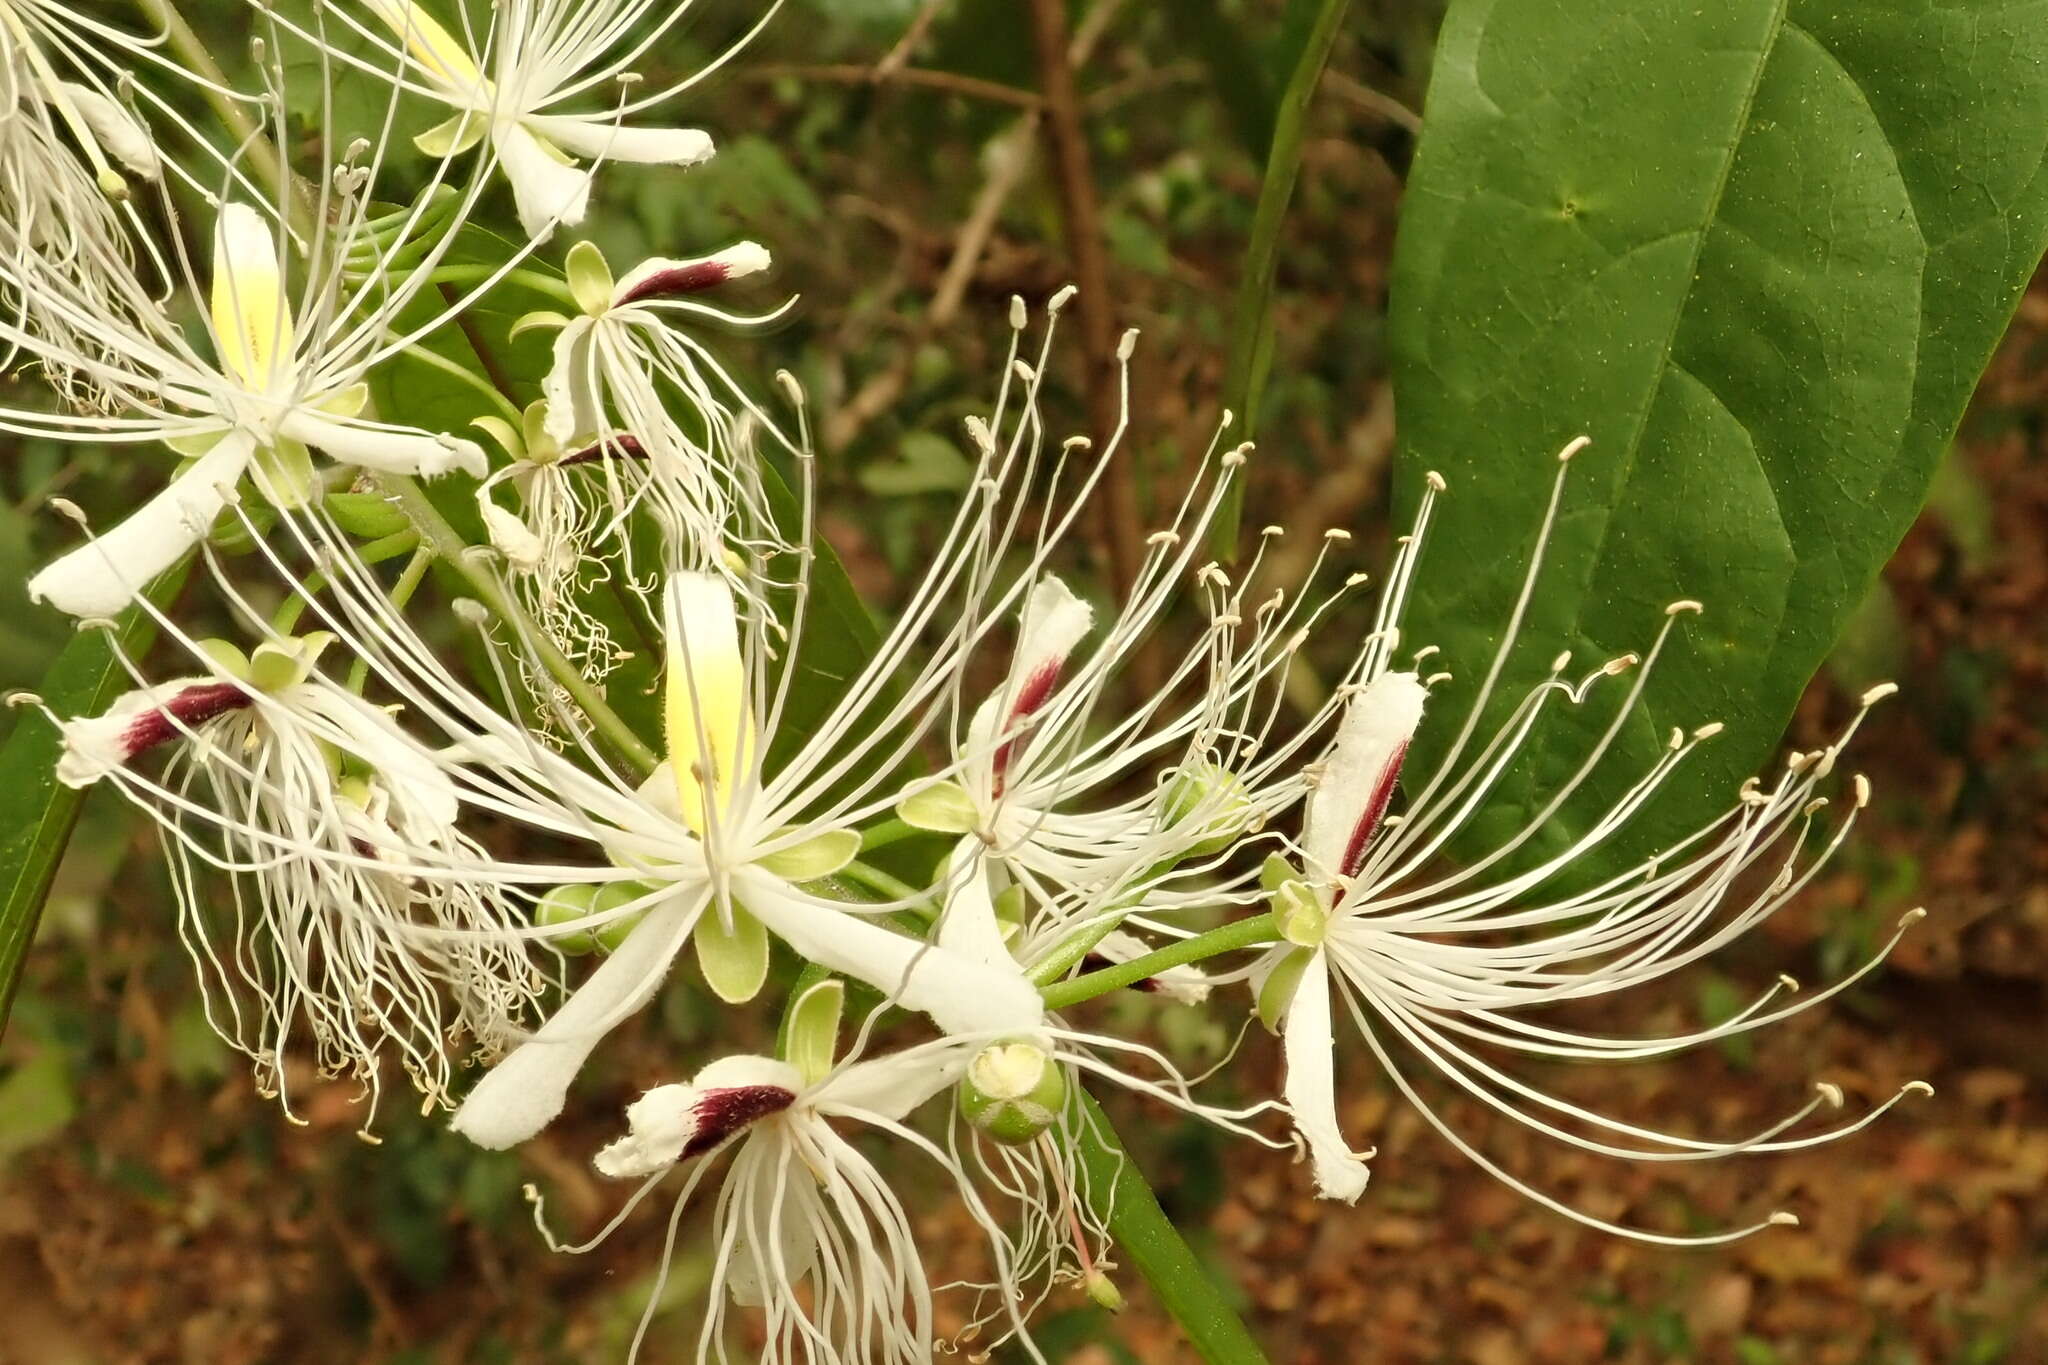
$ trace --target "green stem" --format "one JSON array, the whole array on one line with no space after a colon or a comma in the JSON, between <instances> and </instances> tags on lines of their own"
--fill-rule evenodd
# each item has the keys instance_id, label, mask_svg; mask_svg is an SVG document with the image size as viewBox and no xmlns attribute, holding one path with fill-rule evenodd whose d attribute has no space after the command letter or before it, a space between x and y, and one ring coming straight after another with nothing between
<instances>
[{"instance_id":1,"label":"green stem","mask_svg":"<svg viewBox=\"0 0 2048 1365\"><path fill-rule=\"evenodd\" d=\"M894 817L861 831L861 851L865 853L928 832Z\"/></svg>"},{"instance_id":2,"label":"green stem","mask_svg":"<svg viewBox=\"0 0 2048 1365\"><path fill-rule=\"evenodd\" d=\"M403 609L424 578L426 571L436 557L434 551L421 545L414 553L389 592L389 601L393 607ZM348 690L359 696L363 693L368 677L369 661L367 656L357 658L352 666L348 681Z\"/></svg>"},{"instance_id":3,"label":"green stem","mask_svg":"<svg viewBox=\"0 0 2048 1365\"><path fill-rule=\"evenodd\" d=\"M909 912L925 919L931 917L925 902L926 892L878 868L856 859L840 869L838 875L881 895L886 901L907 901Z\"/></svg>"},{"instance_id":4,"label":"green stem","mask_svg":"<svg viewBox=\"0 0 2048 1365\"><path fill-rule=\"evenodd\" d=\"M573 293L565 282L535 271L516 268L508 271L489 264L456 264L437 266L427 276L427 282L436 285L448 284L460 286L478 283L496 275L502 282L520 284L533 291L580 310Z\"/></svg>"},{"instance_id":5,"label":"green stem","mask_svg":"<svg viewBox=\"0 0 2048 1365\"><path fill-rule=\"evenodd\" d=\"M1040 992L1049 1010L1064 1008L1156 975L1168 969L1224 953L1277 941L1279 934L1272 914L1268 912L1236 922L1127 961L1066 981L1043 986Z\"/></svg>"},{"instance_id":6,"label":"green stem","mask_svg":"<svg viewBox=\"0 0 2048 1365\"><path fill-rule=\"evenodd\" d=\"M607 704L597 689L534 623L524 607L500 580L468 554L470 549L413 478L386 474L379 480L438 555L463 577L483 604L507 623L522 646L531 649L549 675L564 689L612 747L643 777L650 776L661 760Z\"/></svg>"},{"instance_id":7,"label":"green stem","mask_svg":"<svg viewBox=\"0 0 2048 1365\"><path fill-rule=\"evenodd\" d=\"M1124 1151L1109 1119L1089 1093L1080 1091L1083 1118L1077 1146L1087 1174L1090 1196L1121 1252L1149 1284L1206 1365L1265 1365L1266 1357L1229 1304L1229 1297L1210 1275L1164 1213L1146 1180Z\"/></svg>"},{"instance_id":8,"label":"green stem","mask_svg":"<svg viewBox=\"0 0 2048 1365\"><path fill-rule=\"evenodd\" d=\"M1250 238L1233 308L1231 348L1224 391L1226 405L1236 416L1236 439L1251 440L1256 436L1260 402L1271 359L1273 333L1270 308L1282 228L1299 175L1307 115L1350 0L1321 0L1320 8L1276 110L1272 138ZM1226 560L1235 560L1244 484L1233 481L1211 529L1211 552Z\"/></svg>"},{"instance_id":9,"label":"green stem","mask_svg":"<svg viewBox=\"0 0 2048 1365\"><path fill-rule=\"evenodd\" d=\"M307 575L303 582L303 591L291 593L280 605L272 617L272 628L281 636L292 636L312 596L326 586L327 580L325 574L317 570ZM403 553L414 551L422 543L418 530L408 529L366 543L356 549L357 557L366 565L379 563Z\"/></svg>"},{"instance_id":10,"label":"green stem","mask_svg":"<svg viewBox=\"0 0 2048 1365\"><path fill-rule=\"evenodd\" d=\"M234 139L251 153L256 176L271 193L281 193L288 177L286 163L261 126L229 92L234 88L213 58L210 49L169 0L134 0L136 8L162 30L168 47L191 72L198 76L202 96ZM302 188L294 184L291 207L295 223L301 219L305 206L300 200Z\"/></svg>"}]
</instances>

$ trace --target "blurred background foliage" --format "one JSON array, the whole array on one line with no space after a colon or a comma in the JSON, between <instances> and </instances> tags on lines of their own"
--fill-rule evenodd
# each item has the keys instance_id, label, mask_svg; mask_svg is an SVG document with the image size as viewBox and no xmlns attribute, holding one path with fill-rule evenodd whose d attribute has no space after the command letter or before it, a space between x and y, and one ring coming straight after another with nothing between
<instances>
[{"instance_id":1,"label":"blurred background foliage","mask_svg":"<svg viewBox=\"0 0 2048 1365\"><path fill-rule=\"evenodd\" d=\"M1674 1254L1601 1239L1520 1202L1447 1149L1361 1065L1346 1125L1378 1142L1375 1182L1355 1212L1314 1205L1305 1171L1137 1109L1118 1111L1168 1209L1231 1282L1276 1362L1705 1362L1776 1365L2030 1362L2048 1358L2044 985L2048 983L2048 667L2039 623L2048 604L2047 289L2036 289L1987 379L1928 508L1799 711L1793 742L1816 743L1875 676L1907 684L1860 746L1879 797L1843 860L1764 935L1629 1023L1651 1032L1729 1013L1781 969L1817 983L1846 972L1916 903L1935 913L1890 970L1825 1011L1690 1062L1560 1079L1646 1122L1741 1130L1795 1105L1818 1076L1870 1101L1921 1075L1939 1095L1829 1153L1685 1171L1622 1169L1507 1139L1511 1167L1603 1214L1700 1227L1791 1206L1807 1223L1721 1253ZM98 793L65 864L0 1062L0 1361L546 1362L619 1359L654 1282L663 1219L644 1217L590 1257L548 1256L521 1189L537 1183L558 1227L592 1231L618 1203L583 1163L636 1091L766 1037L771 1020L675 991L599 1056L565 1121L517 1155L480 1154L394 1102L366 1146L346 1087L305 1082L304 1128L287 1124L207 1030L146 825ZM715 134L719 157L691 172L609 172L588 232L616 265L759 239L777 266L733 301L765 310L799 296L780 323L721 343L740 375L797 374L818 413L823 527L867 600L886 610L967 476L956 433L997 382L1011 294L1039 303L1073 275L1060 199L1047 165L1026 8L1014 0L790 0L762 38L670 112ZM1216 426L1235 290L1275 99L1314 6L1285 0L1086 0L1070 10L1116 325L1139 327L1132 478L1147 524L1169 505ZM1383 341L1386 268L1442 6L1432 0L1356 0L1310 114L1302 175L1279 261L1272 370L1245 524L1288 526L1279 579L1334 525L1354 531L1362 563L1383 562L1393 424ZM162 463L130 452L14 443L0 460L0 686L33 687L69 628L19 597L22 579L68 540L47 498L116 507L162 478ZM1183 1359L1170 1325L1125 1276L1134 1304L1121 1320L1057 1299L1040 1337L1050 1357L1089 1364ZM645 1360L690 1358L706 1268L687 1227ZM1233 1029L1134 998L1097 1005L1191 1060L1222 1056ZM754 6L703 0L648 75L693 71L749 27ZM953 1209L920 1210L932 1265L973 1257L973 1231ZM1072 344L1060 356L1051 427L1084 430L1087 405ZM228 62L248 36L241 3L189 5ZM1232 1073L1247 1091L1278 1075L1277 1050L1255 1033ZM1451 1118L1494 1133L1468 1105L1446 1102Z\"/></svg>"}]
</instances>

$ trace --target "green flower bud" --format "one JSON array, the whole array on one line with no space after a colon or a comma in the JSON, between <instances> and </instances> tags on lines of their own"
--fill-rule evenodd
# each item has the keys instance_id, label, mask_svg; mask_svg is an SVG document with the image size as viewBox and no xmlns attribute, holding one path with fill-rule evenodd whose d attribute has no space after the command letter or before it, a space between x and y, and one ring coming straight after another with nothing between
<instances>
[{"instance_id":1,"label":"green flower bud","mask_svg":"<svg viewBox=\"0 0 2048 1365\"><path fill-rule=\"evenodd\" d=\"M1026 1144L1052 1126L1065 1102L1067 1090L1063 1069L1044 1049L1028 1041L992 1045L975 1056L958 1088L959 1111L977 1130L1008 1146Z\"/></svg>"},{"instance_id":2,"label":"green flower bud","mask_svg":"<svg viewBox=\"0 0 2048 1365\"><path fill-rule=\"evenodd\" d=\"M1283 939L1304 948L1314 949L1322 944L1328 927L1328 911L1314 889L1306 882L1295 880L1284 884L1270 897L1277 927Z\"/></svg>"},{"instance_id":3,"label":"green flower bud","mask_svg":"<svg viewBox=\"0 0 2048 1365\"><path fill-rule=\"evenodd\" d=\"M1097 1306L1112 1314L1120 1313L1125 1306L1125 1299L1113 1281L1100 1269L1090 1271L1083 1281L1083 1289L1088 1298Z\"/></svg>"},{"instance_id":4,"label":"green flower bud","mask_svg":"<svg viewBox=\"0 0 2048 1365\"><path fill-rule=\"evenodd\" d=\"M592 883L572 883L553 888L536 903L532 918L536 926L545 928L581 919L593 913L593 903L601 887ZM589 930L576 930L551 938L549 943L564 954L581 955L594 951L597 945L594 935Z\"/></svg>"},{"instance_id":5,"label":"green flower bud","mask_svg":"<svg viewBox=\"0 0 2048 1365\"><path fill-rule=\"evenodd\" d=\"M381 494L339 491L327 494L322 505L340 526L351 535L363 540L377 540L407 530L411 524L405 514Z\"/></svg>"},{"instance_id":6,"label":"green flower bud","mask_svg":"<svg viewBox=\"0 0 2048 1365\"><path fill-rule=\"evenodd\" d=\"M607 912L641 899L657 888L656 884L636 881L606 883L596 892L591 908L593 913ZM607 953L616 950L645 916L644 909L611 921L593 931L597 947Z\"/></svg>"},{"instance_id":7,"label":"green flower bud","mask_svg":"<svg viewBox=\"0 0 2048 1365\"><path fill-rule=\"evenodd\" d=\"M1161 810L1162 824L1188 835L1202 835L1188 848L1189 856L1208 856L1223 851L1255 824L1256 811L1248 786L1235 773L1215 762L1203 762L1178 770L1166 789Z\"/></svg>"}]
</instances>

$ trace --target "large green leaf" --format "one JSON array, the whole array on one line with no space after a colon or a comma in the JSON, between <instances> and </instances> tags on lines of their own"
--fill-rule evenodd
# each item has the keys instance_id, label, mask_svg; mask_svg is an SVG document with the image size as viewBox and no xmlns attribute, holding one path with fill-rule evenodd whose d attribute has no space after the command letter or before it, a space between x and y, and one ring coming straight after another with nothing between
<instances>
[{"instance_id":1,"label":"large green leaf","mask_svg":"<svg viewBox=\"0 0 2048 1365\"><path fill-rule=\"evenodd\" d=\"M84 792L59 784L53 771L62 746L57 728L40 712L25 709L0 753L0 1032L4 1032L22 965L39 921L41 910L77 819ZM38 689L45 703L60 716L97 715L130 683L105 630L81 631L58 655ZM145 651L154 634L154 622L144 611L130 607L114 630L123 651L135 658ZM175 594L186 573L175 569L149 591L159 603Z\"/></svg>"},{"instance_id":2,"label":"large green leaf","mask_svg":"<svg viewBox=\"0 0 2048 1365\"><path fill-rule=\"evenodd\" d=\"M1971 0L1647 0L1620 6L1569 0L1463 0L1448 11L1397 246L1391 322L1403 500L1411 508L1425 469L1450 479L1410 617L1410 642L1442 644L1459 679L1438 708L1468 699L1507 617L1562 444L1585 432L1524 656L1510 678L1530 679L1562 647L1588 663L1645 645L1672 599L1702 598L1706 613L1682 628L1591 799L1613 799L1674 727L1721 719L1731 727L1666 794L1643 832L1666 834L1725 804L1780 734L1798 697L1921 504L1936 461L2042 250L2048 227L2048 3ZM1595 716L1545 728L1500 803L1507 819L1576 766Z\"/></svg>"}]
</instances>

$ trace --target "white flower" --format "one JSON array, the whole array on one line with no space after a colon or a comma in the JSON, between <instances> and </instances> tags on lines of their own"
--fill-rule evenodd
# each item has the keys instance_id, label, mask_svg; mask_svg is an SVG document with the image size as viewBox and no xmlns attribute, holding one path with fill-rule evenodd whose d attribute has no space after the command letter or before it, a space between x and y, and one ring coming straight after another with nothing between
<instances>
[{"instance_id":1,"label":"white flower","mask_svg":"<svg viewBox=\"0 0 2048 1365\"><path fill-rule=\"evenodd\" d=\"M128 315L99 313L96 300L49 267L6 261L0 270L27 270L18 287L43 293L43 306L75 329L95 329L99 350L64 358L91 386L119 406L119 415L78 419L62 413L0 411L0 427L62 439L131 443L163 440L198 458L127 519L40 571L29 582L29 595L79 617L110 617L204 537L222 510L235 502L245 473L268 501L283 507L316 499L324 489L309 452L364 470L432 475L459 468L483 475L483 454L475 443L367 418L365 374L390 346L381 323L410 297L408 289L369 284L360 296L344 288L340 270L321 271L316 286L293 290L272 222L254 206L231 202L221 207L215 225L210 288L189 285L207 311L210 356L167 320L132 277L126 284L137 302ZM45 341L17 330L8 339L34 353Z\"/></svg>"},{"instance_id":2,"label":"white flower","mask_svg":"<svg viewBox=\"0 0 2048 1365\"><path fill-rule=\"evenodd\" d=\"M1845 836L1869 789L1856 777L1852 811L1810 857L1806 839L1825 801L1816 795L1863 713L1826 750L1796 755L1773 780L1746 784L1732 809L1654 856L1581 890L1546 890L1621 829L1717 725L1672 734L1666 753L1598 820L1551 855L1513 861L1608 755L1675 623L1699 604L1675 604L1645 659L1615 659L1572 682L1564 655L1482 744L1473 742L1534 590L1564 484L1562 468L1516 614L1441 766L1397 815L1389 813L1410 738L1422 722L1433 680L1393 667L1400 611L1439 484L1432 479L1332 742L1308 796L1297 869L1268 864L1275 917L1284 940L1255 969L1262 1016L1281 1022L1287 1067L1285 1092L1325 1197L1354 1201L1366 1185L1366 1155L1352 1152L1339 1127L1333 1081L1333 1012L1341 1005L1375 1057L1429 1121L1484 1168L1541 1203L1595 1227L1667 1244L1724 1241L1756 1228L1691 1237L1654 1234L1590 1216L1508 1174L1422 1101L1389 1045L1397 1042L1458 1090L1539 1133L1595 1153L1642 1161L1680 1161L1808 1146L1857 1130L1894 1102L1842 1127L1790 1139L1780 1135L1841 1092L1827 1085L1799 1112L1751 1139L1703 1142L1625 1123L1551 1093L1500 1064L1502 1053L1551 1061L1657 1057L1761 1027L1837 993L1870 967L1795 1004L1774 1004L1789 979L1728 1021L1676 1037L1632 1039L1591 1034L1524 1017L1535 1008L1619 992L1661 979L1737 939L1806 885ZM1549 705L1583 705L1598 683L1634 670L1635 681L1575 776L1550 793L1523 828L1483 855L1447 866L1436 857L1480 810ZM1865 695L1864 709L1894 689L1881 687ZM1758 886L1745 872L1773 872Z\"/></svg>"},{"instance_id":3,"label":"white flower","mask_svg":"<svg viewBox=\"0 0 2048 1365\"><path fill-rule=\"evenodd\" d=\"M456 155L487 139L512 189L521 225L530 238L544 239L560 224L578 224L586 213L593 171L575 160L632 162L687 168L712 156L711 138L700 130L632 126L627 122L705 75L629 99L625 93L637 79L630 66L662 39L690 7L685 3L658 6L651 0L589 0L573 5L547 0L510 0L495 6L489 31L464 42L413 0L360 0L399 39L398 45L341 11L340 17L379 43L384 64L357 63L453 109L453 115L418 141L433 156ZM622 91L617 104L591 113L573 109L613 83Z\"/></svg>"},{"instance_id":4,"label":"white flower","mask_svg":"<svg viewBox=\"0 0 2048 1365\"><path fill-rule=\"evenodd\" d=\"M324 1072L353 1076L373 1099L380 1086L379 1057L390 1043L429 1100L448 1105L448 1043L459 1027L488 1048L500 1045L539 985L493 887L422 885L410 875L410 864L478 853L457 827L461 798L446 761L419 746L388 714L317 671L328 637L268 638L248 656L223 641L196 642L179 635L204 674L141 686L95 717L56 718L65 743L56 775L72 787L109 780L160 822L179 906L181 932L207 987L208 1018L226 1041L253 1059L265 1090L283 1092L285 1058L304 1031ZM221 914L206 870L231 874L233 914ZM146 774L140 762L160 748L171 751L158 776Z\"/></svg>"}]
</instances>

